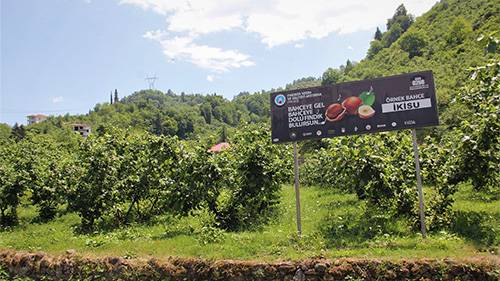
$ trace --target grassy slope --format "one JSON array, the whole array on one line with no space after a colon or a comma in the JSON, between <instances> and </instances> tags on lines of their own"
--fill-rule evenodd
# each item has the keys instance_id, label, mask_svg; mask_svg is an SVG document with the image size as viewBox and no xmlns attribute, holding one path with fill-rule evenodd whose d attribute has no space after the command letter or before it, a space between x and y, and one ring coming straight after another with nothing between
<instances>
[{"instance_id":1,"label":"grassy slope","mask_svg":"<svg viewBox=\"0 0 500 281\"><path fill-rule=\"evenodd\" d=\"M321 256L326 257L356 257L411 258L426 257L430 258L453 257L487 256L492 254L479 251L480 247L471 241L445 232L431 234L427 240L423 240L418 233L404 237L382 236L360 243L352 243L342 248L328 247L329 243L319 231L320 224L325 223L325 217L343 216L350 212L358 212L361 204L353 194L342 194L317 188L303 188L302 193L304 237L299 240L295 233L295 209L293 188L287 185L283 189L283 199L280 207L281 212L272 223L258 230L235 233L225 233L215 236L223 239L219 242L207 243L206 234L200 234L201 224L199 217L192 217L179 220L166 219L153 225L139 225L106 233L91 235L75 235L71 227L79 222L79 218L74 214L66 214L52 222L44 224L28 224L35 215L33 208L21 208L21 226L0 233L0 248L10 248L24 250L43 251L56 254L62 253L68 249L74 249L81 253L93 256L103 256L108 255L132 257L159 256L200 257L218 259L251 259L272 260L295 259ZM470 211L482 211L487 212L496 218L500 217L500 201L479 204L469 198L473 195L466 187L459 197L454 207Z\"/></svg>"}]
</instances>

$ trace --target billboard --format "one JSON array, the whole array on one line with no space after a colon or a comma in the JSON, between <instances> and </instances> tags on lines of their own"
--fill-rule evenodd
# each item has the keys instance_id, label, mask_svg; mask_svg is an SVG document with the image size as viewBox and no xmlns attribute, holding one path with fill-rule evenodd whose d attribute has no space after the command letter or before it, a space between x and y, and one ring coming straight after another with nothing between
<instances>
[{"instance_id":1,"label":"billboard","mask_svg":"<svg viewBox=\"0 0 500 281\"><path fill-rule=\"evenodd\" d=\"M438 125L439 124L433 75L431 71L418 72L367 80L342 83L330 86L316 87L272 93L270 97L271 107L272 143L277 143L310 139L351 135Z\"/></svg>"}]
</instances>

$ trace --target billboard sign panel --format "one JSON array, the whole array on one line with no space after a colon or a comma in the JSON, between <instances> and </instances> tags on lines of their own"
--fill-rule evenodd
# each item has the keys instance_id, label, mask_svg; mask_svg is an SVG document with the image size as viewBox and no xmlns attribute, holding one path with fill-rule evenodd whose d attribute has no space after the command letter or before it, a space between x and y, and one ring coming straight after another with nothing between
<instances>
[{"instance_id":1,"label":"billboard sign panel","mask_svg":"<svg viewBox=\"0 0 500 281\"><path fill-rule=\"evenodd\" d=\"M350 135L439 125L434 80L431 71L419 72L366 80L343 83L330 86L316 87L272 93L270 97L271 105L272 143L277 143L310 139Z\"/></svg>"}]
</instances>

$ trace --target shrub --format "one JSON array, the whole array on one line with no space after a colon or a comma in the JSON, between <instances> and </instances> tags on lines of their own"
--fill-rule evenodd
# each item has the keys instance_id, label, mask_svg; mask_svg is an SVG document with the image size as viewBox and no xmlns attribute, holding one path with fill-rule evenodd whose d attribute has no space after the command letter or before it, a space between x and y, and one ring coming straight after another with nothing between
<instances>
[{"instance_id":1,"label":"shrub","mask_svg":"<svg viewBox=\"0 0 500 281\"><path fill-rule=\"evenodd\" d=\"M468 84L463 88L463 92L459 94L454 102L466 106L473 114L468 120L464 120L459 128L455 129L452 133L459 138L458 145L452 153L454 157L451 158L449 165L453 167L447 181L448 184L456 184L466 181L471 180L475 189L479 191L495 191L500 180L500 124L498 116L500 115L500 63L496 62L482 67L471 69L471 79Z\"/></svg>"},{"instance_id":2,"label":"shrub","mask_svg":"<svg viewBox=\"0 0 500 281\"><path fill-rule=\"evenodd\" d=\"M450 27L450 29L446 37L446 41L449 45L454 46L456 46L462 44L472 33L472 28L471 23L466 20L462 17L457 17L453 22Z\"/></svg>"},{"instance_id":3,"label":"shrub","mask_svg":"<svg viewBox=\"0 0 500 281\"><path fill-rule=\"evenodd\" d=\"M492 215L485 212L463 211L455 211L453 214L453 220L451 226L452 231L456 232L456 233L474 241L477 243L489 246L492 245L498 245L500 242L500 237L499 233L500 229L498 223L498 219L495 219Z\"/></svg>"},{"instance_id":4,"label":"shrub","mask_svg":"<svg viewBox=\"0 0 500 281\"><path fill-rule=\"evenodd\" d=\"M120 163L121 161L118 151L118 136L107 133L99 137L91 136L83 143L78 151L78 158L83 170L82 174L75 188L68 196L68 201L71 209L77 211L82 220L82 230L87 231L93 230L95 222L100 219L106 214L112 212L117 205L122 194L117 187Z\"/></svg>"},{"instance_id":5,"label":"shrub","mask_svg":"<svg viewBox=\"0 0 500 281\"><path fill-rule=\"evenodd\" d=\"M24 183L23 170L18 170L19 159L15 159L19 157L18 150L18 145L15 143L6 142L0 146L0 226L7 226L14 225L17 221L17 207L20 202L20 196L24 193L23 181Z\"/></svg>"},{"instance_id":6,"label":"shrub","mask_svg":"<svg viewBox=\"0 0 500 281\"><path fill-rule=\"evenodd\" d=\"M244 228L258 222L266 221L274 207L278 204L280 184L289 178L292 170L290 149L284 146L272 144L269 131L264 125L248 125L240 130L234 137L233 146L230 151L232 155L231 164L234 168L234 180L231 186L222 189L217 200L217 220L224 229L234 230Z\"/></svg>"},{"instance_id":7,"label":"shrub","mask_svg":"<svg viewBox=\"0 0 500 281\"><path fill-rule=\"evenodd\" d=\"M401 36L399 43L401 49L409 54L409 58L412 58L416 56L421 56L425 47L427 46L427 39L424 33L416 31L408 31Z\"/></svg>"},{"instance_id":8,"label":"shrub","mask_svg":"<svg viewBox=\"0 0 500 281\"><path fill-rule=\"evenodd\" d=\"M329 140L330 147L320 152L316 161L320 164L316 168L320 176L325 178L319 182L324 186L332 187L356 193L359 199L366 200L371 208L377 208L384 209L395 216L406 216L415 217L416 213L415 206L417 197L415 182L413 156L411 141L408 132L399 132L397 133L384 133L368 136L354 136Z\"/></svg>"}]
</instances>

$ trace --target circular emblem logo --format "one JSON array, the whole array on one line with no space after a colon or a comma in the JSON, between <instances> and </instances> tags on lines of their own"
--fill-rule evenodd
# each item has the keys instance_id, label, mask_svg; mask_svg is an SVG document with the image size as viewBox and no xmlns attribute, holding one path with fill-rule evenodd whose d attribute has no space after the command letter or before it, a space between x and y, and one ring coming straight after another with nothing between
<instances>
[{"instance_id":1,"label":"circular emblem logo","mask_svg":"<svg viewBox=\"0 0 500 281\"><path fill-rule=\"evenodd\" d=\"M286 97L284 95L280 94L275 97L274 101L277 106L282 106L284 105L286 101Z\"/></svg>"}]
</instances>

